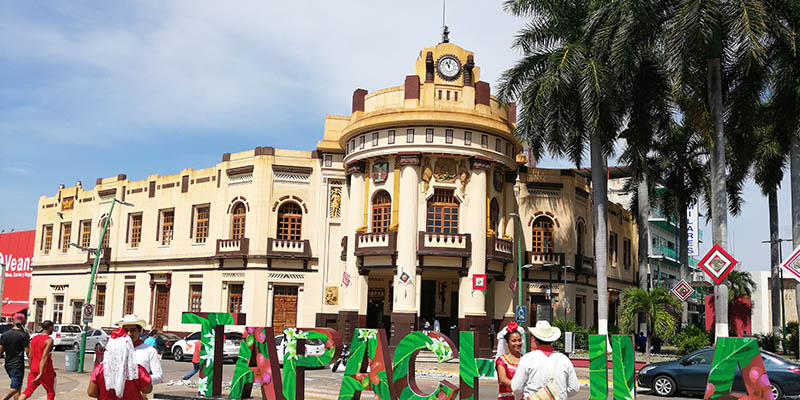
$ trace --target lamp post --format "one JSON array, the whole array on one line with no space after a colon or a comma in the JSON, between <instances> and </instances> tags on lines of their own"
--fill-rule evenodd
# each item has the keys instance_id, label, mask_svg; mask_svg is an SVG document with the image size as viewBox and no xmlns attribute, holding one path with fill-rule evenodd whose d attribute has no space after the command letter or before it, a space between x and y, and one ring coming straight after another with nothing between
<instances>
[{"instance_id":1,"label":"lamp post","mask_svg":"<svg viewBox=\"0 0 800 400\"><path fill-rule=\"evenodd\" d=\"M521 228L522 224L519 213L512 212L508 214L515 220L515 240L517 243L517 262L518 266L517 285L517 305L520 306L523 304L522 273L523 268L528 268L532 266L530 263L523 266L523 253ZM523 340L523 352L526 347L526 340Z\"/></svg>"},{"instance_id":2,"label":"lamp post","mask_svg":"<svg viewBox=\"0 0 800 400\"><path fill-rule=\"evenodd\" d=\"M95 257L92 268L87 296L84 304L87 306L91 304L93 287L98 266L102 251L103 251L102 245L106 235L108 226L111 219L115 203L131 207L135 205L114 198L111 203L111 206L104 223L103 229L100 236L97 249L91 249L76 245L78 244L69 243L74 247L90 252L94 252ZM88 322L85 322L83 331L81 335L81 343L78 364L78 368L77 372L81 373L84 372L84 363L86 343L86 335L89 329Z\"/></svg>"},{"instance_id":3,"label":"lamp post","mask_svg":"<svg viewBox=\"0 0 800 400\"><path fill-rule=\"evenodd\" d=\"M779 267L780 290L781 306L782 337L783 341L782 343L786 341L785 305L784 298L784 289L783 268ZM778 244L778 253L779 263L783 261L782 254L782 242L786 241L790 242L793 240L789 239L778 238L774 240L761 241L764 243L769 243L771 246L774 242Z\"/></svg>"}]
</instances>

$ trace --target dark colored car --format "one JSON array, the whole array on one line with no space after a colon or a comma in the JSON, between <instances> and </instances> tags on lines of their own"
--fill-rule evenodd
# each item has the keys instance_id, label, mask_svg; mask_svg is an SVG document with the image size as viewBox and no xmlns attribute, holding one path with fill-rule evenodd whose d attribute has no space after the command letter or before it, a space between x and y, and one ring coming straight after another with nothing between
<instances>
[{"instance_id":1,"label":"dark colored car","mask_svg":"<svg viewBox=\"0 0 800 400\"><path fill-rule=\"evenodd\" d=\"M156 348L159 354L164 355L171 355L172 345L177 341L183 339L179 336L174 334L168 333L159 333L156 338Z\"/></svg>"},{"instance_id":2,"label":"dark colored car","mask_svg":"<svg viewBox=\"0 0 800 400\"><path fill-rule=\"evenodd\" d=\"M713 358L714 348L706 348L694 352L680 359L674 361L649 364L640 370L638 376L638 382L641 387L651 388L656 395L672 397L679 392L705 393L708 375ZM774 398L779 400L785 396L800 396L800 365L791 362L775 354L765 351L761 351L762 358L771 384ZM738 368L734 378L733 391L740 392L747 392Z\"/></svg>"}]
</instances>

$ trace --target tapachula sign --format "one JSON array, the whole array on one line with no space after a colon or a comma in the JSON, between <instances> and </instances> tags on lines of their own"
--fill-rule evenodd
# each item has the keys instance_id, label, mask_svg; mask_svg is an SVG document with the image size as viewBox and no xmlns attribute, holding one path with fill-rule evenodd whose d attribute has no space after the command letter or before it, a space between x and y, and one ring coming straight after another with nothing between
<instances>
[{"instance_id":1,"label":"tapachula sign","mask_svg":"<svg viewBox=\"0 0 800 400\"><path fill-rule=\"evenodd\" d=\"M438 332L412 332L402 339L391 356L384 330L356 328L354 332L350 353L339 390L339 400L358 400L362 391L372 391L379 400L446 400L455 399L470 400L479 398L478 377L494 375L494 360L477 358L476 332L459 332L459 351L450 338ZM279 366L272 327L246 327L243 335L229 395L231 399L250 398L254 384L259 388L264 400L304 400L305 369L324 367L340 357L342 349L342 338L336 330L328 328L288 328L284 330L286 348L283 369ZM736 398L730 394L736 366L742 369L749 398L771 399L770 385L755 338L719 338L709 375L705 399L723 397ZM220 395L222 386L222 356L224 325L244 324L243 314L217 313L183 313L182 322L201 324L201 375L197 391L206 396ZM615 399L635 399L634 358L631 336L616 335L611 337L614 392ZM459 358L459 385L441 379L432 393L423 393L417 384L415 374L416 355L423 350L433 351L439 363ZM590 373L590 399L607 399L606 335L593 335L589 337ZM326 348L322 355L308 356L304 355L305 341L319 338Z\"/></svg>"}]
</instances>

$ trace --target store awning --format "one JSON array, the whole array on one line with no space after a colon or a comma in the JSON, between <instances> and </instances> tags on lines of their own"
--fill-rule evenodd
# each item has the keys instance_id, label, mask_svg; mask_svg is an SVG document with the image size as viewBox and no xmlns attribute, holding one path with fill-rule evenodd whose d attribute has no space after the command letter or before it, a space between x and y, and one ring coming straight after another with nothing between
<instances>
[{"instance_id":1,"label":"store awning","mask_svg":"<svg viewBox=\"0 0 800 400\"><path fill-rule=\"evenodd\" d=\"M2 305L2 311L0 314L0 316L6 317L10 317L19 312L23 310L27 310L29 304L25 303L19 304L6 304Z\"/></svg>"}]
</instances>

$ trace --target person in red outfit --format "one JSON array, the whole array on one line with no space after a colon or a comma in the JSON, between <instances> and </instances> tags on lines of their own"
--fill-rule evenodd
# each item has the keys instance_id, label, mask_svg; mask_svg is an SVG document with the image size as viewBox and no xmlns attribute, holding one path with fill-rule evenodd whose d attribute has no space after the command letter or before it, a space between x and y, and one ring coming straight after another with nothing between
<instances>
[{"instance_id":1,"label":"person in red outfit","mask_svg":"<svg viewBox=\"0 0 800 400\"><path fill-rule=\"evenodd\" d=\"M53 322L48 320L42 323L41 328L41 333L33 337L30 341L31 356L30 365L30 371L26 388L19 400L24 400L30 397L40 384L46 391L48 400L53 400L55 397L55 390L54 390L56 374L54 370L51 355L51 351L53 347L53 340L50 336L53 331Z\"/></svg>"},{"instance_id":2,"label":"person in red outfit","mask_svg":"<svg viewBox=\"0 0 800 400\"><path fill-rule=\"evenodd\" d=\"M512 321L498 333L498 342L495 366L499 388L498 399L509 400L513 400L514 396L511 389L511 383L521 357L522 339L524 331L517 323Z\"/></svg>"},{"instance_id":3,"label":"person in red outfit","mask_svg":"<svg viewBox=\"0 0 800 400\"><path fill-rule=\"evenodd\" d=\"M92 372L87 393L90 397L102 400L141 400L144 394L150 393L153 389L150 377L146 369L137 363L134 351L133 342L122 327L114 331L106 347L103 363L96 366Z\"/></svg>"}]
</instances>

